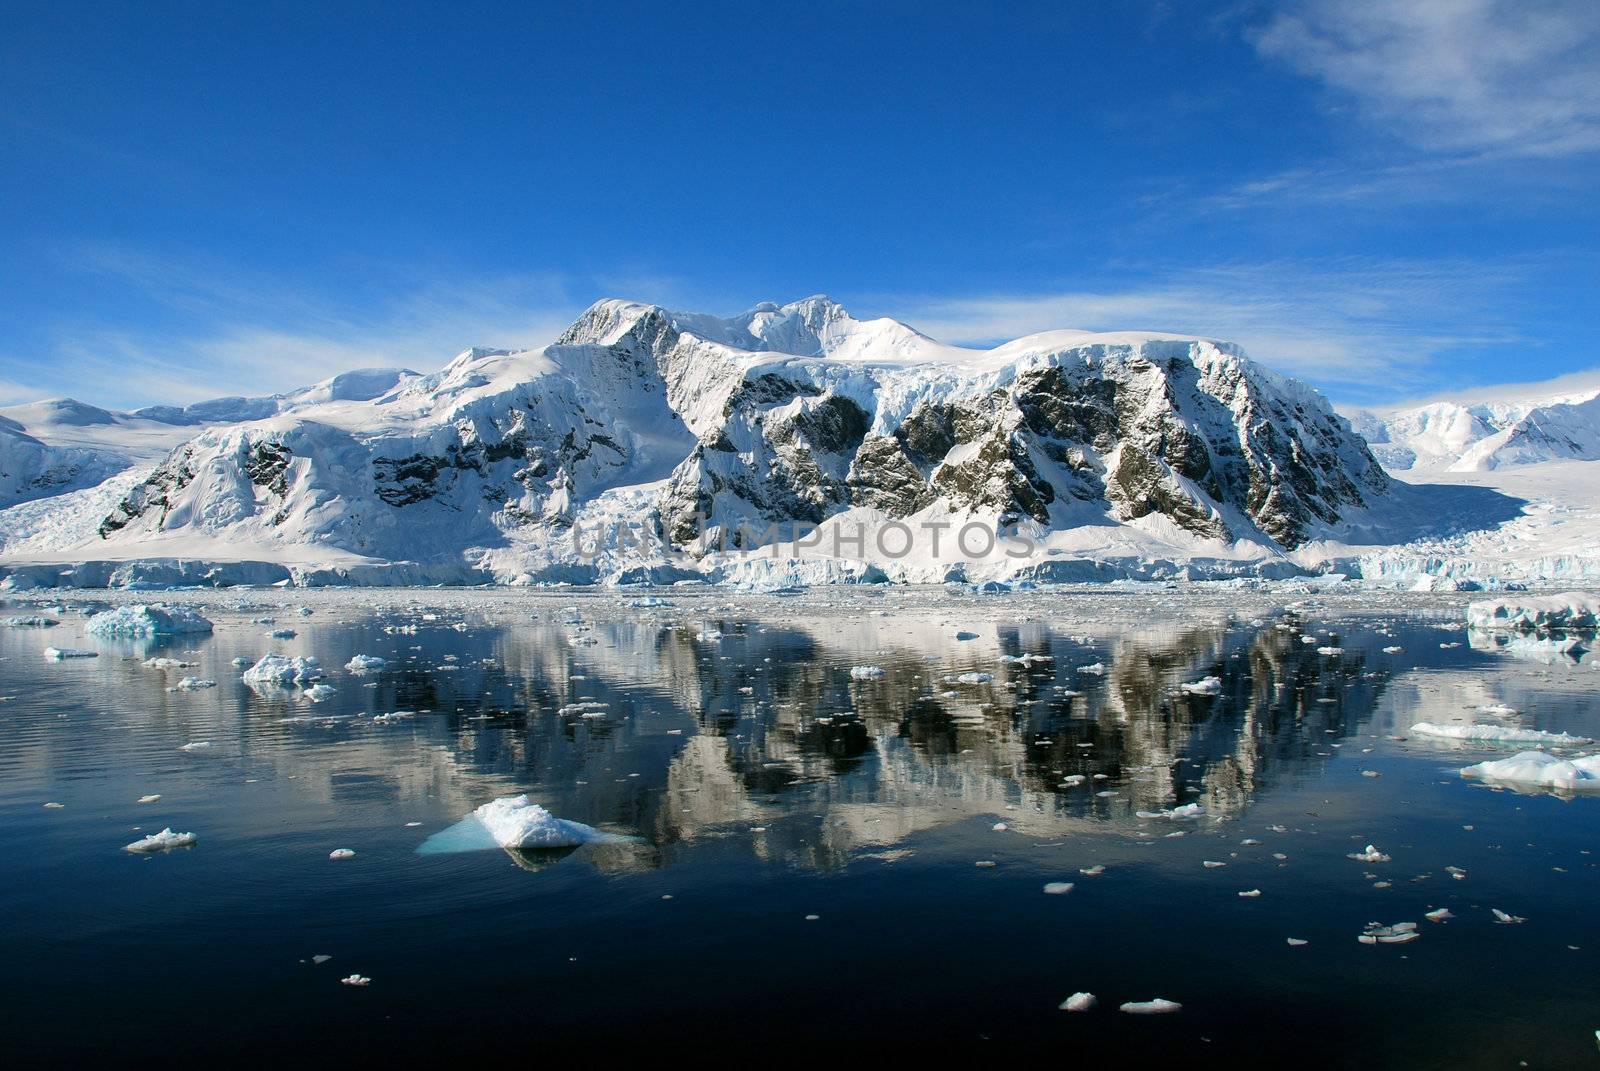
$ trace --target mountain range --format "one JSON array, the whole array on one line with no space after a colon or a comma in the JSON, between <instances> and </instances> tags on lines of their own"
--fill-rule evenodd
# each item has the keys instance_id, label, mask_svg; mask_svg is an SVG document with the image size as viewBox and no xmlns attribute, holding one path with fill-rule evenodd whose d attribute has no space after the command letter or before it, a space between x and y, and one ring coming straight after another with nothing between
<instances>
[{"instance_id":1,"label":"mountain range","mask_svg":"<svg viewBox=\"0 0 1600 1071\"><path fill-rule=\"evenodd\" d=\"M469 349L428 375L400 369L362 369L286 394L116 412L64 400L0 410L0 538L5 558L21 563L169 561L315 566L334 579L535 581L707 577L951 579L975 575L1072 579L1149 574L1151 563L1185 562L1221 574L1316 568L1337 549L1397 542L1437 521L1438 510L1383 467L1511 463L1549 454L1585 457L1584 400L1511 410L1482 406L1341 417L1317 391L1255 363L1228 342L1169 334L1050 331L981 350L946 346L893 319L859 320L822 296L724 318L617 300L597 301L551 345L529 350ZM897 556L880 539L887 528L924 532L978 522L1028 542L1027 559L918 545ZM818 552L796 565L795 531L872 532L851 554Z\"/></svg>"}]
</instances>

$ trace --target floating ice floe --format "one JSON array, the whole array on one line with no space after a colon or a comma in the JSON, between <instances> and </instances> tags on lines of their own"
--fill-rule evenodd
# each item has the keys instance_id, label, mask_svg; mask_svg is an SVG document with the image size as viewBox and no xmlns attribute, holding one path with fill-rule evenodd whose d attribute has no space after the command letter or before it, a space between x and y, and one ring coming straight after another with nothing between
<instances>
[{"instance_id":1,"label":"floating ice floe","mask_svg":"<svg viewBox=\"0 0 1600 1071\"><path fill-rule=\"evenodd\" d=\"M1043 892L1050 895L1063 895L1071 892L1075 888L1074 883L1068 882L1051 882L1043 885Z\"/></svg>"},{"instance_id":2,"label":"floating ice floe","mask_svg":"<svg viewBox=\"0 0 1600 1071\"><path fill-rule=\"evenodd\" d=\"M1205 815L1205 808L1197 803L1191 803L1160 811L1137 811L1136 816L1142 819L1186 820L1198 818Z\"/></svg>"},{"instance_id":3,"label":"floating ice floe","mask_svg":"<svg viewBox=\"0 0 1600 1071\"><path fill-rule=\"evenodd\" d=\"M313 682L322 678L323 671L316 656L290 657L270 654L263 657L241 675L245 684L253 686L284 687Z\"/></svg>"},{"instance_id":4,"label":"floating ice floe","mask_svg":"<svg viewBox=\"0 0 1600 1071\"><path fill-rule=\"evenodd\" d=\"M336 694L336 689L326 684L318 683L305 690L303 694L305 698L314 703L319 703L324 701Z\"/></svg>"},{"instance_id":5,"label":"floating ice floe","mask_svg":"<svg viewBox=\"0 0 1600 1071\"><path fill-rule=\"evenodd\" d=\"M1213 696L1220 695L1222 688L1221 679L1215 676L1208 676L1196 682L1185 683L1180 686L1184 693L1197 696Z\"/></svg>"},{"instance_id":6,"label":"floating ice floe","mask_svg":"<svg viewBox=\"0 0 1600 1071\"><path fill-rule=\"evenodd\" d=\"M1104 675L1107 671L1107 667L1102 663L1099 662L1077 667L1077 672L1081 674L1100 675Z\"/></svg>"},{"instance_id":7,"label":"floating ice floe","mask_svg":"<svg viewBox=\"0 0 1600 1071\"><path fill-rule=\"evenodd\" d=\"M346 860L354 858L357 854L354 850L346 848L340 848L330 852L329 856L330 860Z\"/></svg>"},{"instance_id":8,"label":"floating ice floe","mask_svg":"<svg viewBox=\"0 0 1600 1071\"><path fill-rule=\"evenodd\" d=\"M1372 844L1368 844L1362 852L1347 853L1347 858L1358 861L1373 863L1389 862L1392 858L1378 849Z\"/></svg>"},{"instance_id":9,"label":"floating ice floe","mask_svg":"<svg viewBox=\"0 0 1600 1071\"><path fill-rule=\"evenodd\" d=\"M1337 646L1321 646L1317 648L1317 654L1332 657L1339 656L1344 654L1344 648Z\"/></svg>"},{"instance_id":10,"label":"floating ice floe","mask_svg":"<svg viewBox=\"0 0 1600 1071\"><path fill-rule=\"evenodd\" d=\"M160 794L148 794L140 797L136 802L140 804L148 804L156 802L162 798Z\"/></svg>"},{"instance_id":11,"label":"floating ice floe","mask_svg":"<svg viewBox=\"0 0 1600 1071\"><path fill-rule=\"evenodd\" d=\"M1527 751L1499 760L1491 760L1462 768L1459 772L1461 777L1477 779L1489 783L1550 789L1577 793L1600 791L1600 754L1565 759L1540 751Z\"/></svg>"},{"instance_id":12,"label":"floating ice floe","mask_svg":"<svg viewBox=\"0 0 1600 1071\"><path fill-rule=\"evenodd\" d=\"M19 628L46 628L56 626L59 622L53 619L37 615L25 615L21 616L13 616L0 619L0 626Z\"/></svg>"},{"instance_id":13,"label":"floating ice floe","mask_svg":"<svg viewBox=\"0 0 1600 1071\"><path fill-rule=\"evenodd\" d=\"M956 683L969 684L980 684L993 682L993 675L985 672L968 672L958 675L955 679Z\"/></svg>"},{"instance_id":14,"label":"floating ice floe","mask_svg":"<svg viewBox=\"0 0 1600 1071\"><path fill-rule=\"evenodd\" d=\"M354 973L339 980L343 985L355 987L364 987L369 986L372 980L370 977L363 976L358 973Z\"/></svg>"},{"instance_id":15,"label":"floating ice floe","mask_svg":"<svg viewBox=\"0 0 1600 1071\"><path fill-rule=\"evenodd\" d=\"M191 668L195 667L197 663L182 660L169 657L152 657L144 661L143 665L147 668L166 670L170 669Z\"/></svg>"},{"instance_id":16,"label":"floating ice floe","mask_svg":"<svg viewBox=\"0 0 1600 1071\"><path fill-rule=\"evenodd\" d=\"M1364 944L1398 944L1407 943L1416 939L1420 936L1417 932L1418 924L1414 922L1401 922L1385 926L1377 923L1370 923L1357 940Z\"/></svg>"},{"instance_id":17,"label":"floating ice floe","mask_svg":"<svg viewBox=\"0 0 1600 1071\"><path fill-rule=\"evenodd\" d=\"M1087 1012L1097 1004L1097 998L1091 993L1079 991L1074 993L1059 1005L1059 1009L1070 1012Z\"/></svg>"},{"instance_id":18,"label":"floating ice floe","mask_svg":"<svg viewBox=\"0 0 1600 1071\"><path fill-rule=\"evenodd\" d=\"M1286 944L1291 947L1302 947L1308 945L1309 941L1305 939L1300 939L1290 937L1292 938L1286 938Z\"/></svg>"},{"instance_id":19,"label":"floating ice floe","mask_svg":"<svg viewBox=\"0 0 1600 1071\"><path fill-rule=\"evenodd\" d=\"M1106 869L1104 865L1097 864L1087 867L1080 868L1080 873L1086 876L1095 877L1102 875Z\"/></svg>"},{"instance_id":20,"label":"floating ice floe","mask_svg":"<svg viewBox=\"0 0 1600 1071\"><path fill-rule=\"evenodd\" d=\"M210 749L213 745L211 741L193 741L180 746L178 750L186 752L195 752Z\"/></svg>"},{"instance_id":21,"label":"floating ice floe","mask_svg":"<svg viewBox=\"0 0 1600 1071\"><path fill-rule=\"evenodd\" d=\"M344 668L349 672L357 674L381 671L386 666L387 661L381 657L358 654L352 657Z\"/></svg>"},{"instance_id":22,"label":"floating ice floe","mask_svg":"<svg viewBox=\"0 0 1600 1071\"><path fill-rule=\"evenodd\" d=\"M628 839L576 822L557 818L525 795L497 798L479 807L463 820L431 836L417 849L419 854L438 854L494 848L519 849L547 849L573 847L591 843L621 841Z\"/></svg>"},{"instance_id":23,"label":"floating ice floe","mask_svg":"<svg viewBox=\"0 0 1600 1071\"><path fill-rule=\"evenodd\" d=\"M1443 922L1454 917L1451 911L1446 907L1426 912L1424 917L1431 922Z\"/></svg>"},{"instance_id":24,"label":"floating ice floe","mask_svg":"<svg viewBox=\"0 0 1600 1071\"><path fill-rule=\"evenodd\" d=\"M1491 911L1495 918L1497 923L1502 924L1520 924L1526 922L1526 918L1510 914L1498 908L1492 908Z\"/></svg>"},{"instance_id":25,"label":"floating ice floe","mask_svg":"<svg viewBox=\"0 0 1600 1071\"><path fill-rule=\"evenodd\" d=\"M186 675L175 684L166 690L171 691L193 691L217 687L217 681Z\"/></svg>"},{"instance_id":26,"label":"floating ice floe","mask_svg":"<svg viewBox=\"0 0 1600 1071\"><path fill-rule=\"evenodd\" d=\"M1600 596L1580 591L1548 596L1529 596L1513 599L1484 600L1468 604L1467 619L1470 628L1487 631L1541 632L1568 629L1590 630L1600 626Z\"/></svg>"},{"instance_id":27,"label":"floating ice floe","mask_svg":"<svg viewBox=\"0 0 1600 1071\"><path fill-rule=\"evenodd\" d=\"M862 680L881 679L887 674L883 667L873 665L853 666L850 672L851 679Z\"/></svg>"},{"instance_id":28,"label":"floating ice floe","mask_svg":"<svg viewBox=\"0 0 1600 1071\"><path fill-rule=\"evenodd\" d=\"M156 605L120 606L92 616L84 627L89 634L105 637L146 637L209 633L213 631L213 623L188 607Z\"/></svg>"},{"instance_id":29,"label":"floating ice floe","mask_svg":"<svg viewBox=\"0 0 1600 1071\"><path fill-rule=\"evenodd\" d=\"M60 648L52 646L46 648L43 653L46 659L54 661L77 658L93 658L98 657L98 652L90 650L75 648Z\"/></svg>"},{"instance_id":30,"label":"floating ice floe","mask_svg":"<svg viewBox=\"0 0 1600 1071\"><path fill-rule=\"evenodd\" d=\"M1515 728L1497 725L1444 725L1425 722L1413 725L1410 731L1414 734L1443 739L1494 744L1542 744L1552 746L1580 746L1594 743L1593 739L1560 732Z\"/></svg>"},{"instance_id":31,"label":"floating ice floe","mask_svg":"<svg viewBox=\"0 0 1600 1071\"><path fill-rule=\"evenodd\" d=\"M1182 1007L1180 1003L1157 997L1149 1001L1124 1003L1118 1008L1122 1012L1132 1014L1159 1014L1174 1013L1180 1011Z\"/></svg>"},{"instance_id":32,"label":"floating ice floe","mask_svg":"<svg viewBox=\"0 0 1600 1071\"><path fill-rule=\"evenodd\" d=\"M168 826L158 833L152 834L125 846L125 851L138 854L144 854L165 851L182 847L190 847L198 842L195 833L176 833Z\"/></svg>"}]
</instances>

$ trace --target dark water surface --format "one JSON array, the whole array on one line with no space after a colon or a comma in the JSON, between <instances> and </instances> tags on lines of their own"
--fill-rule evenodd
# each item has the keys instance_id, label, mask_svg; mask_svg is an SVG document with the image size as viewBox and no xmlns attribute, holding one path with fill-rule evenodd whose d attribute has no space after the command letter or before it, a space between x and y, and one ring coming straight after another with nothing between
<instances>
[{"instance_id":1,"label":"dark water surface","mask_svg":"<svg viewBox=\"0 0 1600 1071\"><path fill-rule=\"evenodd\" d=\"M216 633L159 644L111 644L84 637L79 606L49 609L57 628L0 628L0 949L5 1051L27 1064L348 1061L409 1065L447 1057L532 1062L555 1055L643 1052L771 1065L792 1057L1026 1052L1061 1059L1227 1061L1237 1066L1570 1067L1595 1063L1600 1002L1596 856L1600 800L1492 790L1458 777L1458 767L1515 751L1393 739L1416 721L1484 720L1477 707L1504 703L1524 712L1510 723L1600 738L1599 676L1586 657L1519 658L1467 637L1458 605L1241 597L1189 603L1177 594L971 597L896 593L749 599L658 592L674 606L629 606L643 596L426 593L210 593L201 597ZM630 838L561 852L418 855L417 846L482 803L525 792L556 815ZM257 694L231 661L272 652L318 656L336 693L315 705L297 691ZM122 846L166 826L199 836L195 847L139 857ZM1421 939L1395 946L1358 943L1367 923L1419 922ZM1170 1016L1122 1015L1117 1005L1161 997L1184 1005ZM1206 809L1196 820L1138 817L1192 801ZM100 650L96 659L46 661L50 644ZM390 660L367 677L342 668L357 653ZM1184 695L1177 686L1216 675L1220 695ZM1057 1010L1077 990L1099 997L1090 1013ZM185 674L218 681L212 690L168 690ZM1393 858L1386 864L1347 859L1370 842ZM192 668L149 668L151 656L196 662ZM14 601L0 615L42 612ZM1497 924L1492 907L1527 920Z\"/></svg>"}]
</instances>

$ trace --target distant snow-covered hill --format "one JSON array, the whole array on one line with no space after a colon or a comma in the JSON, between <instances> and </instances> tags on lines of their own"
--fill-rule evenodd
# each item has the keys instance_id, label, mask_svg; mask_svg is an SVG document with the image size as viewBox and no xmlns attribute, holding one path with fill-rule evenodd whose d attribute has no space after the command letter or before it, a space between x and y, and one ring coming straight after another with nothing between
<instances>
[{"instance_id":1,"label":"distant snow-covered hill","mask_svg":"<svg viewBox=\"0 0 1600 1071\"><path fill-rule=\"evenodd\" d=\"M1411 408L1351 412L1352 425L1365 437L1380 460L1390 471L1425 470L1472 472L1541 462L1600 459L1600 386L1589 390L1527 399L1466 403L1443 400Z\"/></svg>"}]
</instances>

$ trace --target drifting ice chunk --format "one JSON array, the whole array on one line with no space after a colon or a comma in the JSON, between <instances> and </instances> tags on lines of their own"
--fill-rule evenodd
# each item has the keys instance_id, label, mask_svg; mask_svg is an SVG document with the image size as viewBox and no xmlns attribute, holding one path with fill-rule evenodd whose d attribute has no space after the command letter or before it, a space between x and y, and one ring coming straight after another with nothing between
<instances>
[{"instance_id":1,"label":"drifting ice chunk","mask_svg":"<svg viewBox=\"0 0 1600 1071\"><path fill-rule=\"evenodd\" d=\"M1181 1010L1182 1005L1176 1002L1157 997L1149 1001L1141 1002L1127 1002L1120 1005L1119 1011L1131 1014L1157 1014L1174 1013Z\"/></svg>"},{"instance_id":2,"label":"drifting ice chunk","mask_svg":"<svg viewBox=\"0 0 1600 1071\"><path fill-rule=\"evenodd\" d=\"M0 625L7 627L31 627L44 628L53 627L58 624L57 620L35 615L15 616L0 619Z\"/></svg>"},{"instance_id":3,"label":"drifting ice chunk","mask_svg":"<svg viewBox=\"0 0 1600 1071\"><path fill-rule=\"evenodd\" d=\"M266 655L243 674L242 679L249 686L278 686L285 687L319 680L324 675L318 660L315 656L297 657L288 657L277 655Z\"/></svg>"},{"instance_id":4,"label":"drifting ice chunk","mask_svg":"<svg viewBox=\"0 0 1600 1071\"><path fill-rule=\"evenodd\" d=\"M1052 882L1044 885L1043 888L1044 893L1052 895L1061 895L1069 893L1073 890L1075 884L1068 882Z\"/></svg>"},{"instance_id":5,"label":"drifting ice chunk","mask_svg":"<svg viewBox=\"0 0 1600 1071\"><path fill-rule=\"evenodd\" d=\"M1199 696L1213 696L1220 695L1223 686L1220 678L1213 676L1208 676L1196 682L1182 684L1181 689L1184 693Z\"/></svg>"},{"instance_id":6,"label":"drifting ice chunk","mask_svg":"<svg viewBox=\"0 0 1600 1071\"><path fill-rule=\"evenodd\" d=\"M84 649L72 648L59 648L52 646L46 648L43 653L46 659L57 661L74 658L93 658L98 657L98 652Z\"/></svg>"},{"instance_id":7,"label":"drifting ice chunk","mask_svg":"<svg viewBox=\"0 0 1600 1071\"><path fill-rule=\"evenodd\" d=\"M1541 597L1532 596L1511 600L1488 600L1470 603L1466 617L1470 628L1489 631L1539 632L1564 629L1594 629L1600 625L1600 596L1581 592L1568 592L1563 594Z\"/></svg>"},{"instance_id":8,"label":"drifting ice chunk","mask_svg":"<svg viewBox=\"0 0 1600 1071\"><path fill-rule=\"evenodd\" d=\"M361 673L376 672L382 670L387 664L385 659L376 656L358 655L352 657L345 667L348 672L360 674Z\"/></svg>"},{"instance_id":9,"label":"drifting ice chunk","mask_svg":"<svg viewBox=\"0 0 1600 1071\"><path fill-rule=\"evenodd\" d=\"M217 687L217 681L191 676L185 676L167 690L172 691L193 691Z\"/></svg>"},{"instance_id":10,"label":"drifting ice chunk","mask_svg":"<svg viewBox=\"0 0 1600 1071\"><path fill-rule=\"evenodd\" d=\"M364 987L369 986L372 981L370 977L363 976L357 973L352 974L340 979L341 983L347 986L360 987Z\"/></svg>"},{"instance_id":11,"label":"drifting ice chunk","mask_svg":"<svg viewBox=\"0 0 1600 1071\"><path fill-rule=\"evenodd\" d=\"M977 684L990 683L993 679L992 674L984 672L967 672L959 675L956 679L957 683L968 684Z\"/></svg>"},{"instance_id":12,"label":"drifting ice chunk","mask_svg":"<svg viewBox=\"0 0 1600 1071\"><path fill-rule=\"evenodd\" d=\"M852 667L850 673L851 679L862 680L879 679L885 676L886 672L882 667L870 665Z\"/></svg>"},{"instance_id":13,"label":"drifting ice chunk","mask_svg":"<svg viewBox=\"0 0 1600 1071\"><path fill-rule=\"evenodd\" d=\"M1097 999L1092 993L1084 992L1076 992L1059 1005L1060 1009L1069 1012L1084 1012L1093 1008L1097 1004Z\"/></svg>"},{"instance_id":14,"label":"drifting ice chunk","mask_svg":"<svg viewBox=\"0 0 1600 1071\"><path fill-rule=\"evenodd\" d=\"M1358 861L1373 863L1389 862L1391 857L1383 853L1370 843L1363 851L1347 854L1348 858Z\"/></svg>"},{"instance_id":15,"label":"drifting ice chunk","mask_svg":"<svg viewBox=\"0 0 1600 1071\"><path fill-rule=\"evenodd\" d=\"M181 847L193 846L198 840L194 833L176 833L168 826L160 832L145 837L126 846L124 850L134 853L143 854L169 850Z\"/></svg>"},{"instance_id":16,"label":"drifting ice chunk","mask_svg":"<svg viewBox=\"0 0 1600 1071\"><path fill-rule=\"evenodd\" d=\"M1594 743L1594 739L1557 732L1513 728L1495 725L1440 725L1424 722L1411 726L1411 733L1438 738L1485 743L1519 744L1524 743L1543 744L1553 746L1580 746Z\"/></svg>"},{"instance_id":17,"label":"drifting ice chunk","mask_svg":"<svg viewBox=\"0 0 1600 1071\"><path fill-rule=\"evenodd\" d=\"M342 848L331 851L329 856L330 860L346 860L354 858L356 854L354 850L346 848Z\"/></svg>"},{"instance_id":18,"label":"drifting ice chunk","mask_svg":"<svg viewBox=\"0 0 1600 1071\"><path fill-rule=\"evenodd\" d=\"M320 703L336 694L336 689L329 685L318 683L305 690L304 697L314 703Z\"/></svg>"},{"instance_id":19,"label":"drifting ice chunk","mask_svg":"<svg viewBox=\"0 0 1600 1071\"><path fill-rule=\"evenodd\" d=\"M213 631L213 623L187 607L154 605L120 607L97 614L90 618L85 627L88 634L106 637L146 637L188 634L209 633Z\"/></svg>"},{"instance_id":20,"label":"drifting ice chunk","mask_svg":"<svg viewBox=\"0 0 1600 1071\"><path fill-rule=\"evenodd\" d=\"M1204 807L1197 803L1190 803L1170 809L1157 812L1143 811L1136 811L1137 817L1144 819L1153 819L1182 820L1198 818L1206 813Z\"/></svg>"},{"instance_id":21,"label":"drifting ice chunk","mask_svg":"<svg viewBox=\"0 0 1600 1071\"><path fill-rule=\"evenodd\" d=\"M1539 750L1519 753L1504 759L1487 761L1459 770L1461 777L1479 779L1491 783L1542 788L1571 792L1600 792L1600 753L1566 760Z\"/></svg>"},{"instance_id":22,"label":"drifting ice chunk","mask_svg":"<svg viewBox=\"0 0 1600 1071\"><path fill-rule=\"evenodd\" d=\"M195 741L180 746L177 750L188 752L194 752L208 749L212 747L212 742L208 741Z\"/></svg>"},{"instance_id":23,"label":"drifting ice chunk","mask_svg":"<svg viewBox=\"0 0 1600 1071\"><path fill-rule=\"evenodd\" d=\"M587 843L613 841L624 839L580 823L557 818L524 795L502 797L481 806L465 819L430 837L418 849L419 854L437 854L497 847L512 849L544 849L580 846Z\"/></svg>"}]
</instances>

